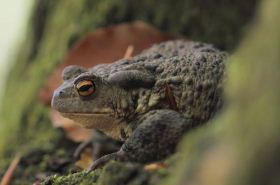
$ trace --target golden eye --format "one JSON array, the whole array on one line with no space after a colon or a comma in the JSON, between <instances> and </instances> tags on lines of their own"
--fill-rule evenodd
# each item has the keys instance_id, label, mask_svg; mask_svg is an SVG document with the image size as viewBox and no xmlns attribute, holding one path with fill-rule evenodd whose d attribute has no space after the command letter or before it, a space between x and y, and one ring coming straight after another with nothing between
<instances>
[{"instance_id":1,"label":"golden eye","mask_svg":"<svg viewBox=\"0 0 280 185\"><path fill-rule=\"evenodd\" d=\"M94 93L95 92L95 88L94 83L90 80L85 80L78 82L75 87L76 87L77 90L80 96L88 96Z\"/></svg>"}]
</instances>

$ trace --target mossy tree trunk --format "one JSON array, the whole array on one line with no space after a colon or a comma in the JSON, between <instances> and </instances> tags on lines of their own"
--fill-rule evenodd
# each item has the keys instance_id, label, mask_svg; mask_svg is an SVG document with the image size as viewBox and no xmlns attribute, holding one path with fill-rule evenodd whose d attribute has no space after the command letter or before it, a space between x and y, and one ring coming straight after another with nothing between
<instances>
[{"instance_id":1,"label":"mossy tree trunk","mask_svg":"<svg viewBox=\"0 0 280 185\"><path fill-rule=\"evenodd\" d=\"M180 147L182 154L173 174L164 183L177 185L190 184L279 184L280 163L278 159L279 151L279 120L280 88L278 87L280 58L280 29L278 18L280 14L280 4L278 0L263 1L259 15L246 37L240 44L240 36L254 11L257 0L243 1L225 1L219 0L205 1L179 0L175 2L170 0L158 1L128 1L106 0L56 1L40 0L35 3L26 42L22 44L22 48L8 80L5 96L1 111L1 129L0 154L3 161L9 159L11 154L23 149L29 150L35 147L47 147L50 140L56 139L56 131L52 128L48 115L48 108L38 102L37 96L38 92L53 69L62 61L65 54L75 41L85 34L98 28L121 22L130 21L141 19L154 25L162 30L174 33L179 33L194 39L210 42L230 51L239 45L237 51L229 60L228 82L226 88L226 97L227 103L225 109L213 123L192 132L185 137Z\"/></svg>"},{"instance_id":2,"label":"mossy tree trunk","mask_svg":"<svg viewBox=\"0 0 280 185\"><path fill-rule=\"evenodd\" d=\"M273 185L280 184L280 162L279 158L280 146L280 113L279 109L280 101L280 90L279 85L280 75L279 71L280 67L280 26L279 22L280 12L280 1L276 0L263 1L257 18L236 52L229 60L228 71L228 82L226 88L226 93L227 105L225 109L217 119L213 121L212 125L200 129L186 136L181 146L182 152L182 158L178 165L173 177L170 178L166 184L182 185L189 184L199 184L203 185L214 184L232 184L247 185L252 184L256 185L269 184Z\"/></svg>"},{"instance_id":3,"label":"mossy tree trunk","mask_svg":"<svg viewBox=\"0 0 280 185\"><path fill-rule=\"evenodd\" d=\"M211 42L223 48L232 49L237 44L245 25L253 14L257 0L252 0L244 2L239 0L225 2L221 0L206 1L180 0L175 1L171 0L157 1L143 0L145 1L128 0L124 1L118 0L83 0L79 1L71 0L67 1L59 0L39 0L35 2L25 41L22 45L15 64L10 72L6 88L4 100L1 107L1 123L0 156L8 156L17 150L29 148L29 146L38 146L47 145L49 139L54 137L54 132L51 126L48 116L48 108L38 102L38 92L48 78L54 68L62 61L64 56L73 43L87 33L93 31L98 28L121 22L137 20L141 19L154 25L164 31L175 33L183 34L194 39Z\"/></svg>"}]
</instances>

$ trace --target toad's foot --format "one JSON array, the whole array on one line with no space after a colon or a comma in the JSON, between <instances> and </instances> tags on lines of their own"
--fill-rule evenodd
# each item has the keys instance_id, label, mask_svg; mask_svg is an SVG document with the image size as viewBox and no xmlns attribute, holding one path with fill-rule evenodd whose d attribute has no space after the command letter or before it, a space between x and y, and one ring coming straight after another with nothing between
<instances>
[{"instance_id":1,"label":"toad's foot","mask_svg":"<svg viewBox=\"0 0 280 185\"><path fill-rule=\"evenodd\" d=\"M78 160L81 154L85 149L86 148L91 146L92 145L92 141L91 139L86 141L85 141L78 145L78 146L75 150L73 156L76 160Z\"/></svg>"},{"instance_id":2,"label":"toad's foot","mask_svg":"<svg viewBox=\"0 0 280 185\"><path fill-rule=\"evenodd\" d=\"M80 144L75 151L74 154L75 159L78 160L81 154L84 150L85 148L90 147L93 149L93 158L99 158L102 156L118 151L122 144L121 142L117 141L114 140L105 135L101 132L97 130L94 129L93 132L93 136L91 139Z\"/></svg>"},{"instance_id":3,"label":"toad's foot","mask_svg":"<svg viewBox=\"0 0 280 185\"><path fill-rule=\"evenodd\" d=\"M115 152L104 156L94 161L92 165L91 165L87 171L87 173L88 173L94 170L103 166L107 163L112 160L120 161L124 161L126 160L126 156L124 151L122 150L117 151L119 152Z\"/></svg>"}]
</instances>

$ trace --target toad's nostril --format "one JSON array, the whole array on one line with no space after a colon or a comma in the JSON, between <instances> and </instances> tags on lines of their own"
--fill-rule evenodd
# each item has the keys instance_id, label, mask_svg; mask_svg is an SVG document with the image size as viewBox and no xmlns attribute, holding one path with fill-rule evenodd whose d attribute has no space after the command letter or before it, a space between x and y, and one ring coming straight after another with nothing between
<instances>
[{"instance_id":1,"label":"toad's nostril","mask_svg":"<svg viewBox=\"0 0 280 185\"><path fill-rule=\"evenodd\" d=\"M56 90L54 93L53 99L54 98L63 98L66 94L64 90Z\"/></svg>"},{"instance_id":2,"label":"toad's nostril","mask_svg":"<svg viewBox=\"0 0 280 185\"><path fill-rule=\"evenodd\" d=\"M60 90L59 93L60 96L64 94L65 92L62 90Z\"/></svg>"},{"instance_id":3,"label":"toad's nostril","mask_svg":"<svg viewBox=\"0 0 280 185\"><path fill-rule=\"evenodd\" d=\"M65 90L55 90L53 94L51 105L53 108L58 110L60 107L60 103L61 101L67 94Z\"/></svg>"}]
</instances>

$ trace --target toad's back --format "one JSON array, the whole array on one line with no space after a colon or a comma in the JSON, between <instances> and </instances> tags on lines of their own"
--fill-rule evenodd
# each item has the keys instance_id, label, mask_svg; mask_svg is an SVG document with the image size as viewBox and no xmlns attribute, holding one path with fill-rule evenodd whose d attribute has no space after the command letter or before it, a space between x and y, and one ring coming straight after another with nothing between
<instances>
[{"instance_id":1,"label":"toad's back","mask_svg":"<svg viewBox=\"0 0 280 185\"><path fill-rule=\"evenodd\" d=\"M140 114L153 109L170 108L174 109L181 113L186 117L195 120L200 123L208 120L218 110L222 103L221 97L223 81L226 53L220 51L209 44L179 40L175 41L171 41L156 45L145 51L141 54L133 58L121 60L111 64L97 66L91 69L93 72L97 73L104 78L110 78L110 76L121 71L137 70L153 77L154 81L153 85L149 88L133 89L133 93L137 95L138 101L136 107L136 112Z\"/></svg>"}]
</instances>

